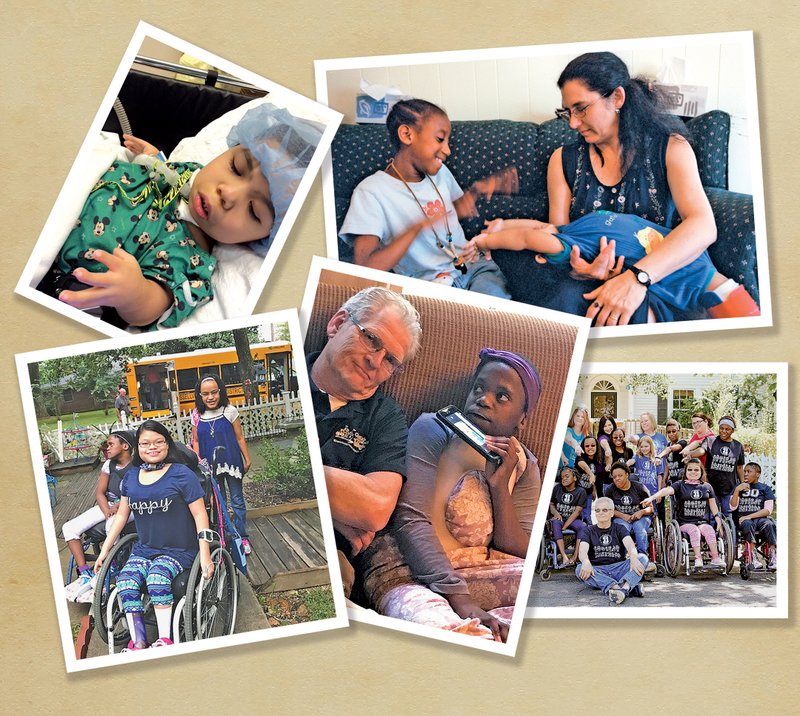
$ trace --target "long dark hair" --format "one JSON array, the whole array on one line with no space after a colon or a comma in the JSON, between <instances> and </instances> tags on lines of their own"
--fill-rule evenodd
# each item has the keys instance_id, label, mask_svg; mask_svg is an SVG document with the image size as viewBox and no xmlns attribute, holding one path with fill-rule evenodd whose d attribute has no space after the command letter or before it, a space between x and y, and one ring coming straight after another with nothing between
<instances>
[{"instance_id":1,"label":"long dark hair","mask_svg":"<svg viewBox=\"0 0 800 716\"><path fill-rule=\"evenodd\" d=\"M209 374L204 374L195 386L195 402L196 408L201 415L207 410L201 395L201 384L207 380L213 380L216 384L220 392L218 407L226 407L229 403L226 387L219 377Z\"/></svg>"},{"instance_id":2,"label":"long dark hair","mask_svg":"<svg viewBox=\"0 0 800 716\"><path fill-rule=\"evenodd\" d=\"M663 99L646 77L631 78L627 66L618 56L609 52L584 53L569 62L558 78L557 84L560 90L570 80L582 81L591 91L597 92L604 97L609 97L618 86L625 90L625 102L619 110L619 139L622 149L622 175L627 172L639 156L644 156L644 148L649 138L675 134L689 140L689 134L684 124L678 118L663 111ZM598 151L602 163L602 154Z\"/></svg>"},{"instance_id":3,"label":"long dark hair","mask_svg":"<svg viewBox=\"0 0 800 716\"><path fill-rule=\"evenodd\" d=\"M439 106L426 100L418 99L410 99L397 102L390 111L386 120L386 125L394 152L398 151L404 146L399 138L398 131L400 126L404 125L419 128L424 120L431 115L439 115L447 117L446 112Z\"/></svg>"},{"instance_id":4,"label":"long dark hair","mask_svg":"<svg viewBox=\"0 0 800 716\"><path fill-rule=\"evenodd\" d=\"M609 416L603 415L600 419L598 423L598 440L602 435L607 435L607 438L610 440L613 431L617 429L617 425L613 417ZM612 426L612 430L611 434L606 434L604 431L605 424L610 422Z\"/></svg>"},{"instance_id":5,"label":"long dark hair","mask_svg":"<svg viewBox=\"0 0 800 716\"><path fill-rule=\"evenodd\" d=\"M158 421L152 419L148 419L141 424L136 432L136 447L132 459L132 464L138 466L145 462L141 459L138 448L138 445L142 432L147 431L155 432L165 438L168 448L168 452L164 462L167 463L185 463L185 458L173 439L166 427Z\"/></svg>"}]
</instances>

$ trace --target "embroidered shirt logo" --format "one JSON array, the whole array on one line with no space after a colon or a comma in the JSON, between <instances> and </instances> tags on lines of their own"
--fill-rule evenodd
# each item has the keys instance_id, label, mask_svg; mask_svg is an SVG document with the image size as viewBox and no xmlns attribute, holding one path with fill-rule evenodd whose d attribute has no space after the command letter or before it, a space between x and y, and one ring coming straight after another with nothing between
<instances>
[{"instance_id":1,"label":"embroidered shirt logo","mask_svg":"<svg viewBox=\"0 0 800 716\"><path fill-rule=\"evenodd\" d=\"M344 426L335 433L333 440L336 443L348 446L354 453L360 453L364 451L367 446L368 442L367 438L363 436L348 426Z\"/></svg>"}]
</instances>

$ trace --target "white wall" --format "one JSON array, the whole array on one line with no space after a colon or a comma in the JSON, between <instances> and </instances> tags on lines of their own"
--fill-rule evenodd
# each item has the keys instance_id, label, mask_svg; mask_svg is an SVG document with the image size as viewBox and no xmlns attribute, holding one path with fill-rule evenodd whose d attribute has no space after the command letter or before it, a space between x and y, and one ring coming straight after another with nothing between
<instances>
[{"instance_id":1,"label":"white wall","mask_svg":"<svg viewBox=\"0 0 800 716\"><path fill-rule=\"evenodd\" d=\"M405 94L440 104L454 120L499 119L540 122L553 117L553 110L562 105L556 82L562 70L579 52L561 52L517 57L411 65L407 64L328 71L328 105L344 114L344 123L355 123L355 102L362 78L371 83L397 86ZM745 193L752 193L749 153L749 123L747 113L747 97L742 85L746 70L746 56L740 43L677 44L653 37L646 47L609 48L625 61L632 75L655 76L676 59L683 67L682 83L709 86L706 110L723 109L732 117L729 169L730 189Z\"/></svg>"}]
</instances>

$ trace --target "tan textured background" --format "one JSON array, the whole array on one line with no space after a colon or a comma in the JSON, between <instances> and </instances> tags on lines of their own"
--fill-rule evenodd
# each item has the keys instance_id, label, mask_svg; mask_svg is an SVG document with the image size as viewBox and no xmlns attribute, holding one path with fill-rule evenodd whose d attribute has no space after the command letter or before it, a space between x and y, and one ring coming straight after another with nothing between
<instances>
[{"instance_id":1,"label":"tan textured background","mask_svg":"<svg viewBox=\"0 0 800 716\"><path fill-rule=\"evenodd\" d=\"M70 676L65 675L45 556L12 354L96 338L91 331L10 293L140 18L309 96L315 92L312 59L745 29L755 30L764 175L775 329L607 341L588 350L591 360L794 360L800 347L796 318L799 294L797 129L800 112L797 40L800 12L793 1L599 3L580 0L553 2L388 2L379 8L373 2L249 3L232 0L224 14L201 2L37 3L7 0L0 16L2 134L0 210L5 258L0 267L5 294L1 320L3 514L0 713L58 713L95 707L125 714L166 706L175 713L225 713L233 710L336 712L521 711L561 710L578 700L603 712L628 711L634 702L624 694L638 687L650 706L707 713L755 713L798 708L788 695L796 674L799 635L793 607L790 621L722 624L718 621L526 622L515 661L361 625L339 631ZM311 255L324 252L320 182L315 183L259 309L276 309L299 304ZM791 380L790 425L797 421L797 389ZM675 678L681 671L703 685L676 687ZM790 593L796 594L798 559L794 557ZM796 536L797 502L790 510L790 532ZM690 666L677 667L680 654L691 654Z\"/></svg>"}]
</instances>

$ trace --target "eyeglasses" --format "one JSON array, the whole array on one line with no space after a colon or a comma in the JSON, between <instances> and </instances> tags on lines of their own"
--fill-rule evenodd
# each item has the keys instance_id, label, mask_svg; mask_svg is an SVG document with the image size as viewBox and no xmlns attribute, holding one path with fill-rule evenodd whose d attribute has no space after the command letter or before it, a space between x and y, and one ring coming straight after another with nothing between
<instances>
[{"instance_id":1,"label":"eyeglasses","mask_svg":"<svg viewBox=\"0 0 800 716\"><path fill-rule=\"evenodd\" d=\"M348 315L349 320L355 325L363 342L370 352L376 353L384 350L384 356L381 365L386 372L390 374L400 374L404 369L403 363L386 349L381 339L360 324L352 315Z\"/></svg>"},{"instance_id":2,"label":"eyeglasses","mask_svg":"<svg viewBox=\"0 0 800 716\"><path fill-rule=\"evenodd\" d=\"M580 107L576 107L571 109L567 108L559 108L555 109L555 113L556 117L565 121L569 122L573 116L581 120L586 114L589 108L597 102L609 96L610 95L602 95L589 103Z\"/></svg>"},{"instance_id":3,"label":"eyeglasses","mask_svg":"<svg viewBox=\"0 0 800 716\"><path fill-rule=\"evenodd\" d=\"M156 440L151 442L139 442L138 446L143 449L147 449L151 447L159 448L163 448L168 443L164 438L160 440Z\"/></svg>"},{"instance_id":4,"label":"eyeglasses","mask_svg":"<svg viewBox=\"0 0 800 716\"><path fill-rule=\"evenodd\" d=\"M614 510L610 508L596 508L595 511L596 513L605 512L613 512Z\"/></svg>"},{"instance_id":5,"label":"eyeglasses","mask_svg":"<svg viewBox=\"0 0 800 716\"><path fill-rule=\"evenodd\" d=\"M219 395L220 391L219 389L215 389L207 392L201 392L200 394L202 398L213 397Z\"/></svg>"}]
</instances>

